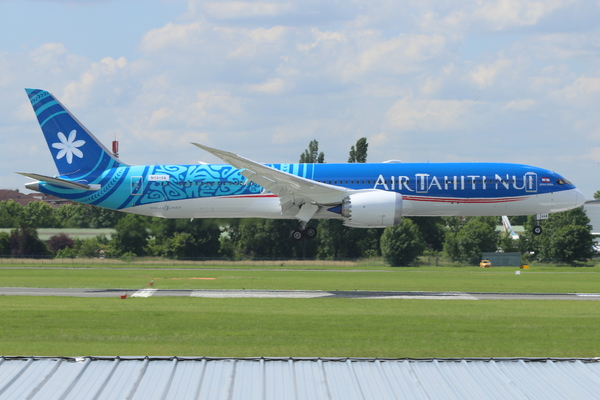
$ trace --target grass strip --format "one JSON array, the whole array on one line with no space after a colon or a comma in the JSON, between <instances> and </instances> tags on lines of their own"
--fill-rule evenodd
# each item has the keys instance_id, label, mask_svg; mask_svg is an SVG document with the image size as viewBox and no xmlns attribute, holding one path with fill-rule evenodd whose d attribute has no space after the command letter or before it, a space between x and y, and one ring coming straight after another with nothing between
<instances>
[{"instance_id":1,"label":"grass strip","mask_svg":"<svg viewBox=\"0 0 600 400\"><path fill-rule=\"evenodd\" d=\"M261 356L284 357L440 357L595 357L600 355L600 343L597 339L600 311L600 302L562 301L460 301L412 300L300 299L221 299L179 298L117 299L15 297L0 297L0 355L72 356L101 355L202 356L241 357Z\"/></svg>"},{"instance_id":2,"label":"grass strip","mask_svg":"<svg viewBox=\"0 0 600 400\"><path fill-rule=\"evenodd\" d=\"M98 288L135 290L146 287L152 280L156 289L248 289L271 290L359 290L382 291L442 291L477 292L532 293L598 293L600 286L600 268L557 268L542 270L522 270L520 275L515 275L515 269L505 269L455 268L400 268L387 271L313 271L299 270L295 271L267 270L162 270L82 269L0 269L0 287Z\"/></svg>"}]
</instances>

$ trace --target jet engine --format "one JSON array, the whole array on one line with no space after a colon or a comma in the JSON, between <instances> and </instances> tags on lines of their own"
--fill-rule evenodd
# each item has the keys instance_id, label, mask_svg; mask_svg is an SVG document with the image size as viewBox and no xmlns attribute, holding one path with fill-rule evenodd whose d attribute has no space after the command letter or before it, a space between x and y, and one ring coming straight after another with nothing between
<instances>
[{"instance_id":1,"label":"jet engine","mask_svg":"<svg viewBox=\"0 0 600 400\"><path fill-rule=\"evenodd\" d=\"M402 214L402 195L398 193L380 190L367 190L353 193L342 202L341 210L341 214L344 218L344 225L357 228L381 228L395 225L400 223Z\"/></svg>"}]
</instances>

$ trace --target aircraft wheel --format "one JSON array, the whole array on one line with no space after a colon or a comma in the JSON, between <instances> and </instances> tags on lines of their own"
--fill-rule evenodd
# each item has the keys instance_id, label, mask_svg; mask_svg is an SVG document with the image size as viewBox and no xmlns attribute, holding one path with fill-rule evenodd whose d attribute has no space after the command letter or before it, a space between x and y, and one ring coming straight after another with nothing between
<instances>
[{"instance_id":1,"label":"aircraft wheel","mask_svg":"<svg viewBox=\"0 0 600 400\"><path fill-rule=\"evenodd\" d=\"M300 230L293 230L291 233L291 239L295 240L293 241L298 241L302 240L303 236L303 232Z\"/></svg>"},{"instance_id":2,"label":"aircraft wheel","mask_svg":"<svg viewBox=\"0 0 600 400\"><path fill-rule=\"evenodd\" d=\"M539 226L535 226L533 229L533 233L536 235L540 235L542 232L542 228Z\"/></svg>"},{"instance_id":3,"label":"aircraft wheel","mask_svg":"<svg viewBox=\"0 0 600 400\"><path fill-rule=\"evenodd\" d=\"M312 227L309 227L305 229L304 233L305 235L308 239L312 239L316 237L317 233L317 232L316 228Z\"/></svg>"}]
</instances>

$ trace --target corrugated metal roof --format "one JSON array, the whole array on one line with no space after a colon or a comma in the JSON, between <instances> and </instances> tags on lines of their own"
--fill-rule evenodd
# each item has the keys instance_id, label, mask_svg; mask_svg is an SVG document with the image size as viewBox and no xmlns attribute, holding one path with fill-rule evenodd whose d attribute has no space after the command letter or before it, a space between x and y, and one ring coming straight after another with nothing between
<instances>
[{"instance_id":1,"label":"corrugated metal roof","mask_svg":"<svg viewBox=\"0 0 600 400\"><path fill-rule=\"evenodd\" d=\"M61 399L112 399L178 400L195 399L344 399L558 399L596 399L600 397L600 359L404 359L262 358L217 358L97 357L65 358L33 357L1 357L0 362L0 399Z\"/></svg>"}]
</instances>

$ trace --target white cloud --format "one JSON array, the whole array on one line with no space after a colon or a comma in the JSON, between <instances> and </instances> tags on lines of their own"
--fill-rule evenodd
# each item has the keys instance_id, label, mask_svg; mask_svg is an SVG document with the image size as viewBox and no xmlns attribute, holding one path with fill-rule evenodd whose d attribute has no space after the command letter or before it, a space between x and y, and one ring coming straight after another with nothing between
<instances>
[{"instance_id":1,"label":"white cloud","mask_svg":"<svg viewBox=\"0 0 600 400\"><path fill-rule=\"evenodd\" d=\"M567 99L575 99L580 100L589 99L590 96L595 94L600 93L600 77L591 77L583 76L578 78L575 82L568 86L564 89L564 93Z\"/></svg>"},{"instance_id":2,"label":"white cloud","mask_svg":"<svg viewBox=\"0 0 600 400\"><path fill-rule=\"evenodd\" d=\"M478 0L468 2L457 0L439 4L431 2L424 2L419 8L423 11L415 14L416 24L423 29L433 32L445 32L460 35L475 31L482 32L497 32L535 26L545 19L578 2L578 0Z\"/></svg>"},{"instance_id":3,"label":"white cloud","mask_svg":"<svg viewBox=\"0 0 600 400\"><path fill-rule=\"evenodd\" d=\"M436 130L453 129L462 124L461 119L475 103L473 101L412 99L410 96L396 101L387 113L387 117L391 128L399 131L420 130L424 130L431 131Z\"/></svg>"},{"instance_id":4,"label":"white cloud","mask_svg":"<svg viewBox=\"0 0 600 400\"><path fill-rule=\"evenodd\" d=\"M424 96L429 97L434 95L439 92L443 82L442 78L434 78L428 77L430 78L427 78L424 84L420 86L420 91Z\"/></svg>"},{"instance_id":5,"label":"white cloud","mask_svg":"<svg viewBox=\"0 0 600 400\"><path fill-rule=\"evenodd\" d=\"M276 78L260 84L249 85L249 90L253 92L269 94L281 94L284 92L286 84L284 80L280 78Z\"/></svg>"},{"instance_id":6,"label":"white cloud","mask_svg":"<svg viewBox=\"0 0 600 400\"><path fill-rule=\"evenodd\" d=\"M83 71L77 81L72 81L65 87L64 91L63 102L70 104L75 104L79 107L89 106L89 100L100 95L104 97L103 102L116 102L115 98L123 94L124 77L128 75L129 64L123 56L118 59L107 57L96 63L92 63L87 70Z\"/></svg>"},{"instance_id":7,"label":"white cloud","mask_svg":"<svg viewBox=\"0 0 600 400\"><path fill-rule=\"evenodd\" d=\"M525 111L532 108L536 103L535 100L531 99L521 99L517 100L513 100L507 103L502 109L506 110Z\"/></svg>"},{"instance_id":8,"label":"white cloud","mask_svg":"<svg viewBox=\"0 0 600 400\"><path fill-rule=\"evenodd\" d=\"M343 69L342 73L345 80L351 80L356 76L384 71L393 74L413 72L419 68L419 63L441 56L444 52L446 41L442 35L407 35L403 34L393 37L388 40L382 39L381 32L368 31L370 32L360 31L354 41L353 45L358 45L360 49L355 61L351 62Z\"/></svg>"},{"instance_id":9,"label":"white cloud","mask_svg":"<svg viewBox=\"0 0 600 400\"><path fill-rule=\"evenodd\" d=\"M275 47L284 44L284 37L288 29L282 26L276 26L268 29L260 28L250 30L244 29L219 28L214 31L221 33L225 36L229 37L237 44L234 49L228 53L228 57L255 57L261 53L258 52L266 50L267 52L270 46L275 45Z\"/></svg>"},{"instance_id":10,"label":"white cloud","mask_svg":"<svg viewBox=\"0 0 600 400\"><path fill-rule=\"evenodd\" d=\"M529 26L534 25L539 22L542 18L567 5L574 2L570 0L509 0L483 1L479 0L477 9L474 14L474 18L480 18L487 22L494 29L499 30L512 27Z\"/></svg>"},{"instance_id":11,"label":"white cloud","mask_svg":"<svg viewBox=\"0 0 600 400\"><path fill-rule=\"evenodd\" d=\"M309 51L319 45L329 41L338 42L348 42L348 39L344 33L340 32L327 31L323 32L320 31L316 28L311 28L311 32L313 36L313 41L309 43L301 44L297 45L298 50L305 52Z\"/></svg>"},{"instance_id":12,"label":"white cloud","mask_svg":"<svg viewBox=\"0 0 600 400\"><path fill-rule=\"evenodd\" d=\"M273 17L292 11L292 3L270 2L238 1L223 1L221 2L200 2L199 7L210 16L217 19L233 19L264 16Z\"/></svg>"},{"instance_id":13,"label":"white cloud","mask_svg":"<svg viewBox=\"0 0 600 400\"><path fill-rule=\"evenodd\" d=\"M482 89L491 87L495 84L496 80L500 74L504 71L508 69L513 65L512 61L504 59L500 59L490 64L481 64L476 67L470 74L471 80L477 87Z\"/></svg>"},{"instance_id":14,"label":"white cloud","mask_svg":"<svg viewBox=\"0 0 600 400\"><path fill-rule=\"evenodd\" d=\"M296 161L310 140L317 139L329 162L346 160L350 146L362 135L370 140L369 161L403 158L407 161L472 160L482 149L481 135L495 145L485 153L490 160L533 163L555 169L582 185L597 186L593 178L581 174L590 158L579 157L576 163L563 163L560 153L573 159L599 146L597 104L600 87L600 34L596 25L600 12L582 1L500 0L494 1L378 0L368 3L352 0L344 2L295 1L226 2L189 0L189 12L176 18L131 15L130 22L137 30L123 31L125 35L136 35L138 45L125 54L108 54L99 44L107 37L94 37L87 30L76 32L89 45L86 57L71 50L68 42L42 43L25 28L43 20L15 23L0 52L1 119L3 123L3 170L53 171L54 166L44 146L29 146L27 161L12 155L20 153L11 142L17 134L40 140L39 126L21 88L36 87L50 90L104 141L120 137L122 158L132 163L213 161L186 142L200 141L265 161ZM530 149L544 142L544 150L533 155ZM8 186L14 178L2 176ZM68 12L60 3L55 9ZM585 9L587 24L581 21Z\"/></svg>"},{"instance_id":15,"label":"white cloud","mask_svg":"<svg viewBox=\"0 0 600 400\"><path fill-rule=\"evenodd\" d=\"M193 48L202 42L202 35L207 31L200 22L195 22L186 24L182 23L173 23L169 22L164 27L150 30L143 37L140 45L143 51L148 52L157 52L174 48L178 49L187 50Z\"/></svg>"}]
</instances>

